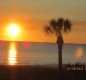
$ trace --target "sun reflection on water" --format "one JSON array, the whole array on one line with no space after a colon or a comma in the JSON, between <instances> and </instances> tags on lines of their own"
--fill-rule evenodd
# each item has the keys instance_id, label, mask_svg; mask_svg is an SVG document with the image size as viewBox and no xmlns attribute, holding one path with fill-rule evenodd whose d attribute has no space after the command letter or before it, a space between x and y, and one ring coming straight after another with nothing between
<instances>
[{"instance_id":1,"label":"sun reflection on water","mask_svg":"<svg viewBox=\"0 0 86 80\"><path fill-rule=\"evenodd\" d=\"M17 55L16 46L14 42L10 43L10 44L8 56L8 64L11 65L15 65L17 62L16 57Z\"/></svg>"},{"instance_id":2,"label":"sun reflection on water","mask_svg":"<svg viewBox=\"0 0 86 80\"><path fill-rule=\"evenodd\" d=\"M77 48L77 49L75 53L76 58L78 58L78 59L82 57L84 54L83 48L81 47Z\"/></svg>"}]
</instances>

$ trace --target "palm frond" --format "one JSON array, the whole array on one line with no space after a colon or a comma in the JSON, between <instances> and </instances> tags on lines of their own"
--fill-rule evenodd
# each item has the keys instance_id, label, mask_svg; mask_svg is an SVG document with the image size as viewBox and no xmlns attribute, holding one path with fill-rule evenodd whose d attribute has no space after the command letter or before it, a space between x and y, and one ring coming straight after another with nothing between
<instances>
[{"instance_id":1,"label":"palm frond","mask_svg":"<svg viewBox=\"0 0 86 80\"><path fill-rule=\"evenodd\" d=\"M43 31L44 29L44 33L45 32L48 34L53 34L53 32L56 36L61 32L62 33L67 32L65 33L70 32L72 24L71 24L70 20L66 19L66 20L62 18L57 19L59 20L52 19L49 23L48 25L44 26Z\"/></svg>"},{"instance_id":2,"label":"palm frond","mask_svg":"<svg viewBox=\"0 0 86 80\"><path fill-rule=\"evenodd\" d=\"M59 18L57 22L57 24L58 28L62 29L64 21L64 19L63 18Z\"/></svg>"},{"instance_id":3,"label":"palm frond","mask_svg":"<svg viewBox=\"0 0 86 80\"><path fill-rule=\"evenodd\" d=\"M72 22L71 24L70 20L66 19L64 23L64 32L67 32L71 31Z\"/></svg>"},{"instance_id":4,"label":"palm frond","mask_svg":"<svg viewBox=\"0 0 86 80\"><path fill-rule=\"evenodd\" d=\"M43 31L47 33L48 34L49 34L53 33L52 28L51 30L50 26L46 25L43 29Z\"/></svg>"},{"instance_id":5,"label":"palm frond","mask_svg":"<svg viewBox=\"0 0 86 80\"><path fill-rule=\"evenodd\" d=\"M57 20L53 19L52 19L49 24L50 26L50 27L55 34L55 36L58 32L58 27L57 22L58 24Z\"/></svg>"},{"instance_id":6,"label":"palm frond","mask_svg":"<svg viewBox=\"0 0 86 80\"><path fill-rule=\"evenodd\" d=\"M57 23L56 20L52 19L50 22L50 26L57 27Z\"/></svg>"}]
</instances>

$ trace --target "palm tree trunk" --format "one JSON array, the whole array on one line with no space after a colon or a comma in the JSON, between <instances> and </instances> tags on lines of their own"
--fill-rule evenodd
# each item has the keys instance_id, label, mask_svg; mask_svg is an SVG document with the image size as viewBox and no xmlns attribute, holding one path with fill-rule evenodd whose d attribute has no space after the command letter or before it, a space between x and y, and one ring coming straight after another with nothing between
<instances>
[{"instance_id":1,"label":"palm tree trunk","mask_svg":"<svg viewBox=\"0 0 86 80\"><path fill-rule=\"evenodd\" d=\"M58 45L58 59L59 69L61 72L62 68L62 47L59 47Z\"/></svg>"},{"instance_id":2,"label":"palm tree trunk","mask_svg":"<svg viewBox=\"0 0 86 80\"><path fill-rule=\"evenodd\" d=\"M62 53L63 43L63 39L62 35L58 35L57 39L58 51L58 61L59 69L61 72L62 68Z\"/></svg>"}]
</instances>

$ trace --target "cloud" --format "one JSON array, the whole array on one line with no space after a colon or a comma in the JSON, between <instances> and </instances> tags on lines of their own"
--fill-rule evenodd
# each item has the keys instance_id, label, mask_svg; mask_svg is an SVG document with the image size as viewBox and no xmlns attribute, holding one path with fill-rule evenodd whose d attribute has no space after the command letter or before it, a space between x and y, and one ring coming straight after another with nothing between
<instances>
[{"instance_id":1,"label":"cloud","mask_svg":"<svg viewBox=\"0 0 86 80\"><path fill-rule=\"evenodd\" d=\"M73 21L72 23L73 31L76 32L86 32L86 22L84 21Z\"/></svg>"}]
</instances>

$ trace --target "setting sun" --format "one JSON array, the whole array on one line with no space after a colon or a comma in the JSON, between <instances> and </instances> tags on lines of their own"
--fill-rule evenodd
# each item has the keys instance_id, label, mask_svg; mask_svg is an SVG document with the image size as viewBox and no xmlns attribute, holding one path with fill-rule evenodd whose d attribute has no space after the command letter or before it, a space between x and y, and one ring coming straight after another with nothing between
<instances>
[{"instance_id":1,"label":"setting sun","mask_svg":"<svg viewBox=\"0 0 86 80\"><path fill-rule=\"evenodd\" d=\"M15 24L10 24L8 27L8 34L12 37L17 36L19 33L19 25Z\"/></svg>"}]
</instances>

